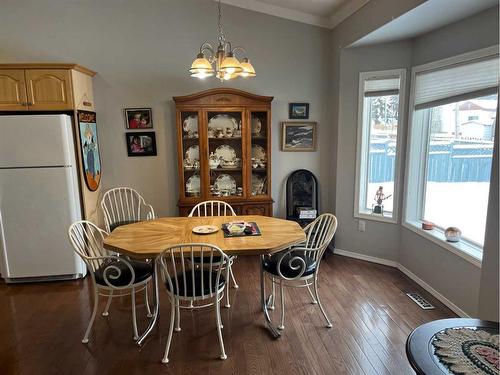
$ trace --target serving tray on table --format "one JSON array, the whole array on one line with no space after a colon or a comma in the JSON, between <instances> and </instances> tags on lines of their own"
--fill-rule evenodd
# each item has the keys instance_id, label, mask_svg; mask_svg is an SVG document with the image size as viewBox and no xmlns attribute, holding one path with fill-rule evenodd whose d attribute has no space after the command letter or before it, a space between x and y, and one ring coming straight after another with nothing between
<instances>
[{"instance_id":1,"label":"serving tray on table","mask_svg":"<svg viewBox=\"0 0 500 375\"><path fill-rule=\"evenodd\" d=\"M222 228L224 235L225 238L232 237L236 237L257 236L261 236L261 233L259 228L256 222L248 222L252 230L252 232L248 234L244 232L240 233L229 233L227 226L230 223L226 223L222 224Z\"/></svg>"}]
</instances>

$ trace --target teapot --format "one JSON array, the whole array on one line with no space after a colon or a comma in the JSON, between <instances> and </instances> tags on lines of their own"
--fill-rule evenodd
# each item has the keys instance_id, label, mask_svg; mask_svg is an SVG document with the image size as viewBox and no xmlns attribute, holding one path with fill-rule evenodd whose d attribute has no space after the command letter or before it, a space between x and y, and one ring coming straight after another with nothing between
<instances>
[{"instance_id":1,"label":"teapot","mask_svg":"<svg viewBox=\"0 0 500 375\"><path fill-rule=\"evenodd\" d=\"M220 157L216 156L213 152L211 152L209 158L209 165L210 169L215 169L220 165L221 161Z\"/></svg>"}]
</instances>

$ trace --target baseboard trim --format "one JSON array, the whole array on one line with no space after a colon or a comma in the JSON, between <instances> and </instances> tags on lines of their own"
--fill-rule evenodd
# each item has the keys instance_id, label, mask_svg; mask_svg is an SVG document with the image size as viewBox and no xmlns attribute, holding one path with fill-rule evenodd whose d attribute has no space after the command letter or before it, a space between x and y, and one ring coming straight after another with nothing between
<instances>
[{"instance_id":1,"label":"baseboard trim","mask_svg":"<svg viewBox=\"0 0 500 375\"><path fill-rule=\"evenodd\" d=\"M385 259L371 256L363 254L353 252L336 248L333 251L334 253L339 255L357 259L367 261L373 263L384 265L396 268L398 268L399 263L395 261Z\"/></svg>"},{"instance_id":2,"label":"baseboard trim","mask_svg":"<svg viewBox=\"0 0 500 375\"><path fill-rule=\"evenodd\" d=\"M373 263L389 266L399 270L432 295L456 314L461 317L466 318L471 318L468 314L431 286L404 266L395 261L371 256L341 249L335 248L332 253L339 255L366 261Z\"/></svg>"}]
</instances>

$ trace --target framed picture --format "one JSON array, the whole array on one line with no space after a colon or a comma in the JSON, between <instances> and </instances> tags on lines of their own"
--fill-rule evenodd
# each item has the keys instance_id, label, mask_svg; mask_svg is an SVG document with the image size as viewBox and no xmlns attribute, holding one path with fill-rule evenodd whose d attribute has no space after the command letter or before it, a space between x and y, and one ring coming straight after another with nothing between
<instances>
[{"instance_id":1,"label":"framed picture","mask_svg":"<svg viewBox=\"0 0 500 375\"><path fill-rule=\"evenodd\" d=\"M101 176L101 171L100 156L98 142L96 118L96 112L81 111L77 111L78 123L78 130L80 141L83 173L85 182L87 187L90 191L96 191L99 187Z\"/></svg>"},{"instance_id":2,"label":"framed picture","mask_svg":"<svg viewBox=\"0 0 500 375\"><path fill-rule=\"evenodd\" d=\"M289 103L289 118L292 119L309 119L309 103Z\"/></svg>"},{"instance_id":3,"label":"framed picture","mask_svg":"<svg viewBox=\"0 0 500 375\"><path fill-rule=\"evenodd\" d=\"M125 111L126 129L152 129L153 127L152 112L151 108L128 108L123 111Z\"/></svg>"},{"instance_id":4,"label":"framed picture","mask_svg":"<svg viewBox=\"0 0 500 375\"><path fill-rule=\"evenodd\" d=\"M282 151L316 151L317 133L317 122L282 122Z\"/></svg>"},{"instance_id":5,"label":"framed picture","mask_svg":"<svg viewBox=\"0 0 500 375\"><path fill-rule=\"evenodd\" d=\"M157 154L155 132L126 132L126 140L128 156L156 156Z\"/></svg>"}]
</instances>

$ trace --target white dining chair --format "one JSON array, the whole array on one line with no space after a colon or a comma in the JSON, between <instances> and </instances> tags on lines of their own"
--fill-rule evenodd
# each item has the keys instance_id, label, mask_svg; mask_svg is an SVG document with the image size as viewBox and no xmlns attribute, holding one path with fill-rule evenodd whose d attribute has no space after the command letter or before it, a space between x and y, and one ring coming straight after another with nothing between
<instances>
[{"instance_id":1,"label":"white dining chair","mask_svg":"<svg viewBox=\"0 0 500 375\"><path fill-rule=\"evenodd\" d=\"M138 191L132 188L126 187L117 187L107 191L103 196L100 204L103 211L104 217L105 228L108 233L112 232L116 228L122 225L129 224L145 220L150 220L155 218L155 213L153 207L145 202L144 198L140 195Z\"/></svg>"},{"instance_id":2,"label":"white dining chair","mask_svg":"<svg viewBox=\"0 0 500 375\"><path fill-rule=\"evenodd\" d=\"M224 347L222 332L223 327L220 310L220 303L226 286L227 270L226 271L226 279L222 273L222 269L218 263L214 263L213 259L219 259L223 262L229 262L227 255L219 248L209 244L193 243L174 246L163 251L159 258L161 268L170 302L171 311L169 332L162 362L166 363L170 362L168 356L171 344L174 327L177 332L181 330L180 323L180 308L191 308L181 305L181 301L190 303L195 302L202 302L197 308L215 305L216 328L220 347L220 359L227 359ZM202 267L195 267L194 257L201 258Z\"/></svg>"},{"instance_id":3,"label":"white dining chair","mask_svg":"<svg viewBox=\"0 0 500 375\"><path fill-rule=\"evenodd\" d=\"M267 301L268 308L274 309L275 289L275 285L278 285L280 289L281 311L281 321L278 329L284 330L285 303L284 294L284 287L288 286L295 287L306 287L312 299L312 303L318 305L326 321L328 329L333 327L322 305L318 292L318 275L322 257L327 247L331 241L337 229L337 218L332 214L326 213L319 216L312 222L304 228L306 235L306 239L304 243L298 245L266 257L262 262L261 272L271 280L272 286L272 291ZM309 289L312 285L314 293Z\"/></svg>"},{"instance_id":4,"label":"white dining chair","mask_svg":"<svg viewBox=\"0 0 500 375\"><path fill-rule=\"evenodd\" d=\"M234 209L227 203L223 201L213 200L201 202L194 207L189 214L188 217L197 217L220 216L236 216ZM238 288L232 268L233 264L237 257L235 256L228 256L228 263L221 262L217 260L214 260L214 264L224 269L227 266L229 269L229 273L231 278L233 282L233 287ZM226 303L225 307L230 308L230 303L229 292L226 295ZM199 265L200 261L197 257L194 262Z\"/></svg>"},{"instance_id":5,"label":"white dining chair","mask_svg":"<svg viewBox=\"0 0 500 375\"><path fill-rule=\"evenodd\" d=\"M148 283L152 280L153 270L151 263L131 260L126 257L121 257L103 248L103 240L109 234L89 221L83 220L74 223L69 227L68 235L75 252L83 259L91 276L93 286L94 302L91 318L83 338L82 343L88 343L89 335L97 313L99 296L108 297L102 316L108 316L111 299L127 295L131 295L133 335L135 341L139 338L137 326L135 297L137 292L144 291L145 305L148 317L152 316L148 300Z\"/></svg>"}]
</instances>

